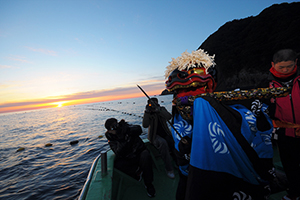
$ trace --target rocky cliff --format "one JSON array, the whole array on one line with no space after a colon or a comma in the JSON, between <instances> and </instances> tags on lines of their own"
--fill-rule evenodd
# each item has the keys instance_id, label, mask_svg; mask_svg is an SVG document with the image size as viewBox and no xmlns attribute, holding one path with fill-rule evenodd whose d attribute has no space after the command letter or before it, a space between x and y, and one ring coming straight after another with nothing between
<instances>
[{"instance_id":1,"label":"rocky cliff","mask_svg":"<svg viewBox=\"0 0 300 200\"><path fill-rule=\"evenodd\" d=\"M241 87L242 88L255 88L261 80L265 78L271 65L272 55L278 50L284 48L291 48L300 53L300 2L295 2L293 3L289 3L275 4L263 10L259 15L249 17L244 19L234 20L226 23L204 41L199 48L203 49L209 53L210 55L215 54L215 60L217 65L218 75L218 85L217 90L223 90Z\"/></svg>"},{"instance_id":2,"label":"rocky cliff","mask_svg":"<svg viewBox=\"0 0 300 200\"><path fill-rule=\"evenodd\" d=\"M212 34L201 44L199 48L203 49L211 55L215 54L215 61L217 65L218 77L218 81L217 91L225 90L229 90L237 88L256 88L259 82L267 77L268 71L271 66L272 57L275 52L283 48L293 48L296 52L300 52L300 2L289 3L275 4L263 10L259 15L237 20L230 21L221 26L217 31ZM169 94L166 90L161 94Z\"/></svg>"}]
</instances>

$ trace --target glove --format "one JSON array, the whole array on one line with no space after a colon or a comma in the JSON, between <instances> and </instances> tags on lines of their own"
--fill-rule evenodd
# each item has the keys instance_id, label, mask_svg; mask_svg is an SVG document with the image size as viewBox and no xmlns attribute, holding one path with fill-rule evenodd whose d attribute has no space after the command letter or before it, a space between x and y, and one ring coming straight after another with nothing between
<instances>
[{"instance_id":1,"label":"glove","mask_svg":"<svg viewBox=\"0 0 300 200\"><path fill-rule=\"evenodd\" d=\"M149 104L147 104L145 110L145 112L150 113L151 111L151 106L150 108Z\"/></svg>"},{"instance_id":2,"label":"glove","mask_svg":"<svg viewBox=\"0 0 300 200\"><path fill-rule=\"evenodd\" d=\"M156 113L160 112L160 106L157 106L150 104L151 105L147 104L146 107L145 112L150 113Z\"/></svg>"},{"instance_id":3,"label":"glove","mask_svg":"<svg viewBox=\"0 0 300 200\"><path fill-rule=\"evenodd\" d=\"M191 147L192 139L190 137L186 136L182 138L181 138L180 142L178 144L179 151L184 154L189 154L191 151Z\"/></svg>"}]
</instances>

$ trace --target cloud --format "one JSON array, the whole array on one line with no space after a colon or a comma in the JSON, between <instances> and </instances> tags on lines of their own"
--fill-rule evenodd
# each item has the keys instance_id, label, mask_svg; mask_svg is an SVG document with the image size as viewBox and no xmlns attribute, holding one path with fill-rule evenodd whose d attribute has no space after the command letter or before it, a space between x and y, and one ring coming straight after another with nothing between
<instances>
[{"instance_id":1,"label":"cloud","mask_svg":"<svg viewBox=\"0 0 300 200\"><path fill-rule=\"evenodd\" d=\"M76 37L76 38L73 39L77 42L79 42L77 43L85 46L86 46L85 42L80 39Z\"/></svg>"},{"instance_id":2,"label":"cloud","mask_svg":"<svg viewBox=\"0 0 300 200\"><path fill-rule=\"evenodd\" d=\"M38 99L36 100L32 100L24 102L16 102L8 103L0 104L0 108L11 107L26 106L41 104L50 103L55 101L55 99ZM57 101L59 101L58 99Z\"/></svg>"},{"instance_id":3,"label":"cloud","mask_svg":"<svg viewBox=\"0 0 300 200\"><path fill-rule=\"evenodd\" d=\"M0 65L0 68L3 69L10 68L14 68L12 66L6 65Z\"/></svg>"},{"instance_id":4,"label":"cloud","mask_svg":"<svg viewBox=\"0 0 300 200\"><path fill-rule=\"evenodd\" d=\"M21 58L9 57L8 58L9 60L20 61L18 62L27 63L33 63L29 61Z\"/></svg>"},{"instance_id":5,"label":"cloud","mask_svg":"<svg viewBox=\"0 0 300 200\"><path fill-rule=\"evenodd\" d=\"M146 78L150 80L145 80L141 78L140 81L141 79L141 83L143 83L147 85L150 83L152 84L155 83L163 83L165 82L165 78L164 80L163 76L151 76L153 77L148 77Z\"/></svg>"},{"instance_id":6,"label":"cloud","mask_svg":"<svg viewBox=\"0 0 300 200\"><path fill-rule=\"evenodd\" d=\"M66 49L62 51L69 55L79 55L78 52L71 48L68 49Z\"/></svg>"},{"instance_id":7,"label":"cloud","mask_svg":"<svg viewBox=\"0 0 300 200\"><path fill-rule=\"evenodd\" d=\"M4 89L14 87L17 85L7 84L0 84L0 89ZM1 68L1 67L0 66L0 68ZM1 94L1 93L0 92L0 94Z\"/></svg>"},{"instance_id":8,"label":"cloud","mask_svg":"<svg viewBox=\"0 0 300 200\"><path fill-rule=\"evenodd\" d=\"M131 94L138 93L142 92L136 86L132 86L132 87L121 88L116 88L108 90L99 90L84 92L76 93L69 95L61 96L62 100L66 100L85 99L101 97L116 96L121 96ZM150 91L161 90L162 86L161 82L160 84L156 84L146 85L143 86L144 89L148 89Z\"/></svg>"},{"instance_id":9,"label":"cloud","mask_svg":"<svg viewBox=\"0 0 300 200\"><path fill-rule=\"evenodd\" d=\"M0 114L1 112L1 108L12 108L16 107L29 106L35 106L35 105L51 103L61 101L84 100L101 98L104 99L112 100L116 98L117 97L119 98L123 96L129 98L130 95L137 96L142 96L144 95L139 89L137 86L132 86L130 87L121 87L108 90L98 90L92 91L82 92L66 95L53 97L49 97L44 99L35 99L22 102L9 102L0 104ZM153 93L157 94L161 92L164 88L164 84L161 82L157 82L155 83L141 84L140 86L147 92L149 96L153 95Z\"/></svg>"},{"instance_id":10,"label":"cloud","mask_svg":"<svg viewBox=\"0 0 300 200\"><path fill-rule=\"evenodd\" d=\"M37 49L30 47L25 47L28 49L35 52L39 52L44 54L53 56L57 56L57 52L53 51L54 50L40 49L42 48Z\"/></svg>"}]
</instances>

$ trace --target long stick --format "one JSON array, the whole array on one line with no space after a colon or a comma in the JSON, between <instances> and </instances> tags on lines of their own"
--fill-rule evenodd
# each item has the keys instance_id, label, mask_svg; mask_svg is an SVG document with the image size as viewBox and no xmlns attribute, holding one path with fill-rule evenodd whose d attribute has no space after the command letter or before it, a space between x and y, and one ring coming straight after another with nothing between
<instances>
[{"instance_id":1,"label":"long stick","mask_svg":"<svg viewBox=\"0 0 300 200\"><path fill-rule=\"evenodd\" d=\"M153 104L157 106L159 105L154 104L156 103L151 100L151 99L143 89L138 85L137 84L138 87L145 95L151 102ZM178 131L177 130L169 120L166 120L169 124L179 136L182 140L182 137Z\"/></svg>"},{"instance_id":2,"label":"long stick","mask_svg":"<svg viewBox=\"0 0 300 200\"><path fill-rule=\"evenodd\" d=\"M144 93L146 97L150 100L150 98L144 90L138 85L136 86Z\"/></svg>"}]
</instances>

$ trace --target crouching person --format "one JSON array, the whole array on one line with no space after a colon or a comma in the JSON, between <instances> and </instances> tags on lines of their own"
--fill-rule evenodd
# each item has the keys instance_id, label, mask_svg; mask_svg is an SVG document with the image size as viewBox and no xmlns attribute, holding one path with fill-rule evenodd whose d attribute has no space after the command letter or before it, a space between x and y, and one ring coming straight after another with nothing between
<instances>
[{"instance_id":1,"label":"crouching person","mask_svg":"<svg viewBox=\"0 0 300 200\"><path fill-rule=\"evenodd\" d=\"M126 121L122 120L118 123L117 119L113 118L108 118L105 123L105 128L108 130L105 134L108 140L110 147L116 155L114 166L119 170L138 180L142 178L144 179L144 183L149 197L155 197L155 189L152 183L153 179L152 160L150 154L146 148L145 144L139 136L142 132L141 126L135 125L129 125Z\"/></svg>"}]
</instances>

